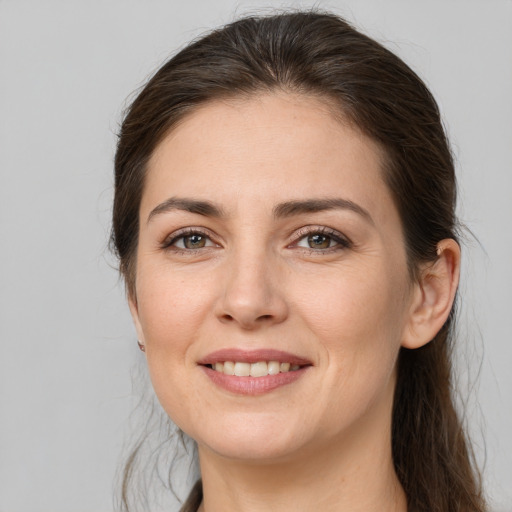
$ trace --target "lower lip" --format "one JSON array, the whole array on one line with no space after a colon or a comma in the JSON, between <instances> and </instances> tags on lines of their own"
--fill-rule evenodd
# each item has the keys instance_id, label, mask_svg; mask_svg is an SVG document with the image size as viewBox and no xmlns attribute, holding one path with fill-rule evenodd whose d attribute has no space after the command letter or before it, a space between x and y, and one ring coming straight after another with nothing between
<instances>
[{"instance_id":1,"label":"lower lip","mask_svg":"<svg viewBox=\"0 0 512 512\"><path fill-rule=\"evenodd\" d=\"M270 392L280 387L293 383L302 377L310 366L304 366L298 370L280 373L275 375L269 375L261 377L240 377L232 375L227 375L212 369L206 366L200 366L205 374L218 386L233 393L245 395L258 395Z\"/></svg>"}]
</instances>

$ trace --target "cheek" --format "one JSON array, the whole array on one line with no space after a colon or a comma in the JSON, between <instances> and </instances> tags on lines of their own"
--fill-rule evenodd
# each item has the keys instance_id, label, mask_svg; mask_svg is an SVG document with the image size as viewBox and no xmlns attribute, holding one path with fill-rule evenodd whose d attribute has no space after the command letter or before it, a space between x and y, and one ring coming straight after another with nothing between
<instances>
[{"instance_id":1,"label":"cheek","mask_svg":"<svg viewBox=\"0 0 512 512\"><path fill-rule=\"evenodd\" d=\"M204 322L205 304L208 300L207 287L196 281L169 271L165 264L159 268L142 268L138 271L137 292L139 317L146 344L146 354L149 373L154 390L163 408L180 429L187 425L190 411L200 410L200 403L194 393L189 370L194 368L195 364L190 349L198 335L199 326Z\"/></svg>"},{"instance_id":2,"label":"cheek","mask_svg":"<svg viewBox=\"0 0 512 512\"><path fill-rule=\"evenodd\" d=\"M399 341L406 312L405 288L406 280L402 277L369 265L361 268L345 268L337 274L330 273L323 276L318 274L299 284L294 295L299 298L297 302L301 315L324 343L329 352L348 349L358 352L379 343L392 344Z\"/></svg>"},{"instance_id":3,"label":"cheek","mask_svg":"<svg viewBox=\"0 0 512 512\"><path fill-rule=\"evenodd\" d=\"M189 390L193 388L187 384L190 377L189 370L195 368L195 360L190 349L198 338L206 321L206 317L211 310L211 288L208 282L195 276L182 275L178 272L171 272L166 264L155 266L140 266L137 283L138 313L146 344L146 352L148 367L154 389L165 410L169 413L173 410L173 418L176 422L174 411L179 411L180 405L185 399L190 402Z\"/></svg>"},{"instance_id":4,"label":"cheek","mask_svg":"<svg viewBox=\"0 0 512 512\"><path fill-rule=\"evenodd\" d=\"M137 294L139 309L139 316L149 348L161 350L180 351L190 343L202 322L203 316L211 303L211 287L207 276L198 277L198 274L178 272L174 271L166 263L140 268L137 281Z\"/></svg>"},{"instance_id":5,"label":"cheek","mask_svg":"<svg viewBox=\"0 0 512 512\"><path fill-rule=\"evenodd\" d=\"M329 397L332 401L321 406L332 414L344 419L351 410L353 415L359 416L375 402L384 391L388 392L399 350L406 309L404 297L406 282L402 276L395 276L366 268L364 272L349 272L345 270L337 279L330 278L322 279L318 276L304 287L299 307L309 330L313 332L323 349L326 372L322 396Z\"/></svg>"}]
</instances>

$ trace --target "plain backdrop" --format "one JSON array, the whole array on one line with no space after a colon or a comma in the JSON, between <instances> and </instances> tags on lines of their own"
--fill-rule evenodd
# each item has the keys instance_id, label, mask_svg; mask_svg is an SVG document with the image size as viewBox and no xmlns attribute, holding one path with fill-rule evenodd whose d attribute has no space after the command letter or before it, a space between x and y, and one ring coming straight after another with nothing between
<instances>
[{"instance_id":1,"label":"plain backdrop","mask_svg":"<svg viewBox=\"0 0 512 512\"><path fill-rule=\"evenodd\" d=\"M194 37L241 14L286 6L313 6L307 2L204 0L0 0L0 416L0 512L112 512L112 483L127 430L127 421L134 402L130 372L141 357L112 256L107 251L112 193L112 163L117 130L127 99L170 54ZM479 460L485 464L485 483L494 511L512 511L512 134L512 1L508 0L385 0L331 0L314 4L341 14L401 56L426 80L440 104L455 152L461 196L459 215L480 242L469 236L464 251L462 342L459 355L461 388L467 393L467 415Z\"/></svg>"}]
</instances>

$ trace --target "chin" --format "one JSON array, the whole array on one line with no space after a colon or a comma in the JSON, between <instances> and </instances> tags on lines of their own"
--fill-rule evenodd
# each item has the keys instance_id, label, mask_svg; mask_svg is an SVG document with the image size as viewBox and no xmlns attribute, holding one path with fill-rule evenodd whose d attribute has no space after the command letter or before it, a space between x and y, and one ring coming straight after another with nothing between
<instances>
[{"instance_id":1,"label":"chin","mask_svg":"<svg viewBox=\"0 0 512 512\"><path fill-rule=\"evenodd\" d=\"M281 462L290 458L297 452L297 446L293 446L289 444L282 444L270 443L263 441L257 441L245 439L239 440L234 440L231 438L225 442L217 440L212 441L209 445L199 445L199 452L203 446L209 451L214 453L222 458L234 460L251 464L267 464Z\"/></svg>"},{"instance_id":2,"label":"chin","mask_svg":"<svg viewBox=\"0 0 512 512\"><path fill-rule=\"evenodd\" d=\"M282 418L245 418L240 421L224 421L217 423L205 433L194 432L190 435L196 440L201 452L202 448L215 453L221 457L257 463L267 463L273 461L283 460L299 450L303 444L302 435L289 423L285 424Z\"/></svg>"}]
</instances>

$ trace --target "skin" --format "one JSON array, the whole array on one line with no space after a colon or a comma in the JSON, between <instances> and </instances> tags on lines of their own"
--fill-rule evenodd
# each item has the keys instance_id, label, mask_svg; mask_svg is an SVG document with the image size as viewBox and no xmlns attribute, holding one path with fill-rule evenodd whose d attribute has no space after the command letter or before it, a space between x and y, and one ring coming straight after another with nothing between
<instances>
[{"instance_id":1,"label":"skin","mask_svg":"<svg viewBox=\"0 0 512 512\"><path fill-rule=\"evenodd\" d=\"M161 404L174 422L198 443L204 491L203 511L294 511L406 511L406 500L393 468L391 452L391 413L399 347L417 348L431 340L449 315L458 280L460 252L454 240L442 240L438 246L439 260L423 269L418 282L412 282L407 270L405 244L399 215L382 177L382 154L377 144L333 116L326 101L282 93L208 103L190 115L160 143L150 161L141 206L135 294L129 300L139 339L144 343L152 382ZM197 362L214 351L226 348L285 350L309 360L313 364L296 382L257 396L238 395L215 386ZM276 217L272 211L283 202L341 198L356 205L366 214L351 208L335 208ZM223 212L220 217L161 206L171 197L213 202ZM190 233L187 229L202 233L201 247L190 250ZM315 233L325 244L310 248Z\"/></svg>"}]
</instances>

